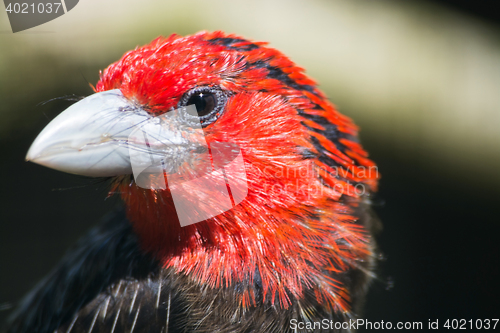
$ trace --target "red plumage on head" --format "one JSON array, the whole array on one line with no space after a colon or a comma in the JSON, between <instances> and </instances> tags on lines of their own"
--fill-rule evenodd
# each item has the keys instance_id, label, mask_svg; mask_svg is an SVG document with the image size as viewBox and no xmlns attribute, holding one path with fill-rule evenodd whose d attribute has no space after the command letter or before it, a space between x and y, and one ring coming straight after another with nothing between
<instances>
[{"instance_id":1,"label":"red plumage on head","mask_svg":"<svg viewBox=\"0 0 500 333\"><path fill-rule=\"evenodd\" d=\"M198 86L218 86L230 96L219 119L204 128L206 142L232 142L239 146L244 158L248 184L248 196L232 210L199 223L183 227L179 224L169 189L159 190L139 188L128 176L119 178L114 189L120 193L127 206L129 217L144 249L160 259L164 267L172 267L178 272L183 272L199 283L214 287L228 286L245 280L253 281L257 271L262 282L264 299L285 308L291 304L290 297L303 299L307 290L314 290L317 303L341 312L349 312L350 292L344 282L346 272L356 269L364 270L373 256L373 242L366 226L360 221L369 195L377 190L378 172L357 139L357 128L349 118L339 113L303 71L280 52L259 42L250 42L240 37L219 32L201 32L191 36L161 38L127 53L103 72L96 88L98 92L118 88L127 98L154 115L160 115L175 108L186 92ZM249 287L241 292L241 305L248 306L255 304L255 290ZM185 200L205 200L195 194ZM209 200L217 200L217 192Z\"/></svg>"}]
</instances>

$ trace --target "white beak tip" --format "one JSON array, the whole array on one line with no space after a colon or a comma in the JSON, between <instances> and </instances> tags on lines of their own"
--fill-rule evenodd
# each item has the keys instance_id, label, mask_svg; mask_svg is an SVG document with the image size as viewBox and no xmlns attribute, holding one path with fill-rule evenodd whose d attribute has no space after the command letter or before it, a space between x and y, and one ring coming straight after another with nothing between
<instances>
[{"instance_id":1,"label":"white beak tip","mask_svg":"<svg viewBox=\"0 0 500 333\"><path fill-rule=\"evenodd\" d=\"M144 120L145 115L135 113L123 118L121 110L129 106L128 102L119 90L111 90L94 94L72 105L51 121L36 138L25 156L25 160L53 169L69 173L93 177L121 175L131 172L130 160L128 154L128 149L112 142L102 140L103 133L113 132L117 133L117 139L127 139L127 132L134 123L139 123Z\"/></svg>"}]
</instances>

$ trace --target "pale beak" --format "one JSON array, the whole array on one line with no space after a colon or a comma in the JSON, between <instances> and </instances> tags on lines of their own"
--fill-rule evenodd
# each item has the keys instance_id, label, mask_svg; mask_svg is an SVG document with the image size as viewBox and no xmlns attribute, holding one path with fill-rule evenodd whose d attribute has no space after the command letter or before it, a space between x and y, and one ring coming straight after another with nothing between
<instances>
[{"instance_id":1,"label":"pale beak","mask_svg":"<svg viewBox=\"0 0 500 333\"><path fill-rule=\"evenodd\" d=\"M107 177L128 174L132 174L132 168L130 160L128 139L133 130L153 117L146 112L133 104L124 96L119 89L107 91L96 93L74 104L60 114L45 127L32 144L26 156L26 160L64 172L93 177Z\"/></svg>"},{"instance_id":2,"label":"pale beak","mask_svg":"<svg viewBox=\"0 0 500 333\"><path fill-rule=\"evenodd\" d=\"M197 113L195 104L182 107L154 116L129 100L117 89L94 94L70 106L47 125L37 137L27 153L26 160L51 168L65 172L92 177L111 177L121 175L133 175L136 186L147 189L164 190L168 186L182 226L192 224L215 216L231 209L247 196L248 190L243 156L238 146L229 142L212 142L209 151L201 123L185 122L183 115Z\"/></svg>"}]
</instances>

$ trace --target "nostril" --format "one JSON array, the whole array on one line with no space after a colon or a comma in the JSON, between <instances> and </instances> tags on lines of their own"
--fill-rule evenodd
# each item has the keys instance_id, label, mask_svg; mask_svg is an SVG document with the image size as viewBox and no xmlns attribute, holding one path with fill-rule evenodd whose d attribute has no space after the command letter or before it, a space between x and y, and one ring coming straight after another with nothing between
<instances>
[{"instance_id":1,"label":"nostril","mask_svg":"<svg viewBox=\"0 0 500 333\"><path fill-rule=\"evenodd\" d=\"M208 150L208 148L206 146L202 145L198 146L191 152L193 152L198 154L202 154L207 152Z\"/></svg>"}]
</instances>

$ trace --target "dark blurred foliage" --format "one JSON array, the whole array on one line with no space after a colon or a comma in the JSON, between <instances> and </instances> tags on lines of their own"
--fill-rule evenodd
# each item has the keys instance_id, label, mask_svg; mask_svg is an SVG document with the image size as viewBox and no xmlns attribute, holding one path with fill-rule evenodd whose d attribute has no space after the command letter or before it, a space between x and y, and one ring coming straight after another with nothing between
<instances>
[{"instance_id":1,"label":"dark blurred foliage","mask_svg":"<svg viewBox=\"0 0 500 333\"><path fill-rule=\"evenodd\" d=\"M500 194L497 188L471 188L464 184L443 179L441 173L427 168L423 169L405 156L396 156L389 150L364 137L361 131L361 139L374 160L378 163L382 178L375 208L383 224L383 229L378 236L381 251L385 259L380 263L379 276L370 291L365 312L366 319L372 321L422 321L425 327L429 320L498 318L500 311L499 237L500 233L499 212ZM12 66L45 68L44 76L48 79L43 86L33 82L26 82L24 91L18 91L19 84L13 84L0 92L4 96L9 95L17 108L33 108L42 116L33 121L28 120L0 140L0 148L3 156L0 165L0 174L3 179L0 204L0 324L4 321L10 307L56 264L66 250L107 212L121 205L116 198L107 199L107 184L96 180L65 174L30 163L22 163L30 144L46 123L72 102L61 100L52 101L42 105L36 105L55 96L78 95L86 96L93 92L87 82L97 82L99 68L92 64L76 65L41 55L38 63L23 63L22 57ZM493 6L497 1L466 1L438 0L453 9L474 15L479 19L499 23L500 12ZM119 58L122 53L118 52L100 64L107 64Z\"/></svg>"},{"instance_id":2,"label":"dark blurred foliage","mask_svg":"<svg viewBox=\"0 0 500 333\"><path fill-rule=\"evenodd\" d=\"M425 328L429 320L440 319L440 326L448 319L471 319L498 318L500 313L500 240L500 222L498 210L500 206L500 191L496 187L479 193L460 183L443 181L441 175L430 170L416 170L413 163L396 158L379 147L370 147L370 142L365 142L365 146L383 173L379 195L382 202L375 210L385 226L378 238L384 257L379 270L381 282L374 284L369 295L365 314L367 320L410 321L422 321ZM493 24L500 24L500 3L496 0L434 0L434 2Z\"/></svg>"},{"instance_id":3,"label":"dark blurred foliage","mask_svg":"<svg viewBox=\"0 0 500 333\"><path fill-rule=\"evenodd\" d=\"M499 23L500 21L500 15L499 2L496 0L477 0L473 1L467 0L433 0L433 2L440 3L451 8L456 9L467 14L475 16L481 19L487 20L492 22Z\"/></svg>"},{"instance_id":4,"label":"dark blurred foliage","mask_svg":"<svg viewBox=\"0 0 500 333\"><path fill-rule=\"evenodd\" d=\"M378 238L383 258L379 269L380 281L374 283L369 295L365 314L367 320L422 321L425 326L428 320L464 319L497 318L500 312L500 290L498 283L500 276L500 255L498 237L500 230L498 220L499 192L473 193L459 184L442 181L440 175L428 171L416 170L411 165L367 144L367 147L383 172L379 197L382 204L375 207L384 227Z\"/></svg>"},{"instance_id":5,"label":"dark blurred foliage","mask_svg":"<svg viewBox=\"0 0 500 333\"><path fill-rule=\"evenodd\" d=\"M465 319L498 318L500 313L500 248L499 244L500 226L499 212L500 192L496 189L479 193L455 182L443 182L440 174L427 170L416 170L411 162L396 159L387 151L371 147L369 142L365 142L365 146L383 173L379 197L382 203L375 210L385 226L378 238L383 256L379 271L380 281L375 283L369 294L365 315L367 320L406 321L420 321L427 327L428 320L440 319L440 326L448 319ZM452 9L494 24L500 24L500 3L496 0L433 0Z\"/></svg>"}]
</instances>

